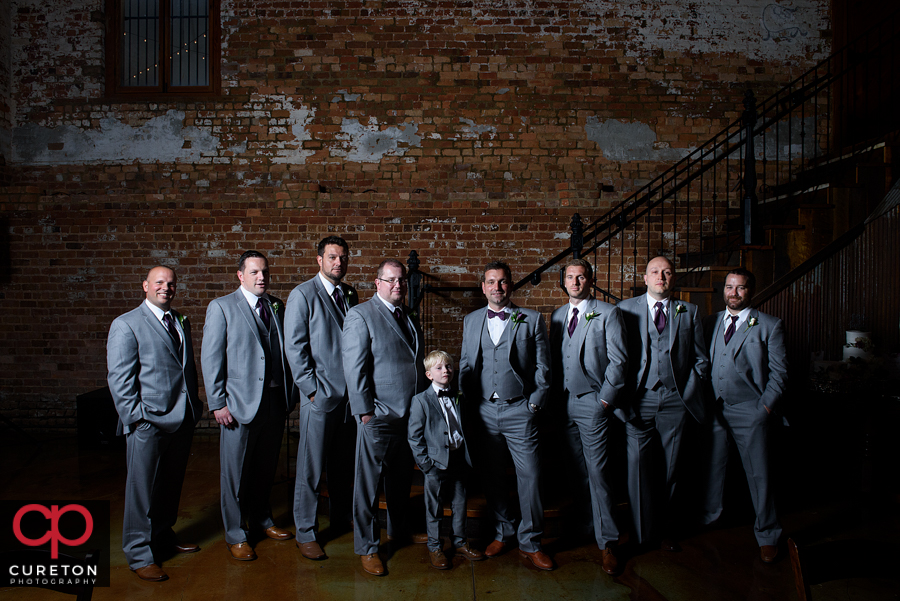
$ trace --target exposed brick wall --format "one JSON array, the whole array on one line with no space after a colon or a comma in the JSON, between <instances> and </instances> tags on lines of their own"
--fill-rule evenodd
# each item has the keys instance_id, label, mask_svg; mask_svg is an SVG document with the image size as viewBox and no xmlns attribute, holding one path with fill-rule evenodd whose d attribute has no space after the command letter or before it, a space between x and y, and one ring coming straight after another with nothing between
<instances>
[{"instance_id":1,"label":"exposed brick wall","mask_svg":"<svg viewBox=\"0 0 900 601\"><path fill-rule=\"evenodd\" d=\"M215 101L117 102L103 97L102 3L96 0L63 3L18 1L12 25L12 138L6 186L0 198L11 268L2 283L0 410L26 428L72 428L75 395L105 385L105 338L111 319L141 302L140 279L157 262L175 267L179 277L178 307L193 320L198 358L206 304L237 286L235 261L242 249L257 248L271 257L275 294L286 299L292 287L315 273L314 246L325 235L337 233L350 241L353 256L348 280L370 297L374 266L385 256L405 258L416 249L432 285L474 285L488 259L507 258L520 278L565 248L573 212L593 219L739 115L744 91L750 85L762 98L828 53L824 1L794 2L796 22L805 35L779 34L765 3L707 3L685 12L673 1L630 15L619 2L321 2L223 1L223 96ZM422 312L431 342L458 353L460 320L482 297L453 294L429 297ZM514 298L546 313L563 301L549 273L537 288L527 284ZM616 270L634 271L630 249L610 258Z\"/></svg>"}]
</instances>

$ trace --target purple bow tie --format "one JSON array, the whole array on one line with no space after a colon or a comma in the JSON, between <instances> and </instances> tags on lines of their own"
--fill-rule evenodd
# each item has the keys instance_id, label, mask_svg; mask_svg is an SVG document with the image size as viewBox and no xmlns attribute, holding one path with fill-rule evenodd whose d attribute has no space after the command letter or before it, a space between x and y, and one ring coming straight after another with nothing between
<instances>
[{"instance_id":1,"label":"purple bow tie","mask_svg":"<svg viewBox=\"0 0 900 601\"><path fill-rule=\"evenodd\" d=\"M487 310L488 318L498 318L502 321L506 320L508 316L506 312L504 311L495 312L488 308Z\"/></svg>"}]
</instances>

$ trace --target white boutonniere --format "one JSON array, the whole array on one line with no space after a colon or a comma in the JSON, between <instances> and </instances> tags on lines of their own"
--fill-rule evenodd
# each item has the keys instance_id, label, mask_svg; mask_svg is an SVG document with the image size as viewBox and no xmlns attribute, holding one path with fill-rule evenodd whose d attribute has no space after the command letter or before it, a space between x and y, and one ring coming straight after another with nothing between
<instances>
[{"instance_id":1,"label":"white boutonniere","mask_svg":"<svg viewBox=\"0 0 900 601\"><path fill-rule=\"evenodd\" d=\"M273 314L277 316L278 312L281 308L281 304L277 302L273 302L272 305Z\"/></svg>"},{"instance_id":2,"label":"white boutonniere","mask_svg":"<svg viewBox=\"0 0 900 601\"><path fill-rule=\"evenodd\" d=\"M586 314L585 315L585 320L586 322L590 322L593 318L597 317L598 315L599 314L594 311L591 312Z\"/></svg>"},{"instance_id":3,"label":"white boutonniere","mask_svg":"<svg viewBox=\"0 0 900 601\"><path fill-rule=\"evenodd\" d=\"M513 324L520 324L525 322L525 316L523 315L517 310L510 317Z\"/></svg>"},{"instance_id":4,"label":"white boutonniere","mask_svg":"<svg viewBox=\"0 0 900 601\"><path fill-rule=\"evenodd\" d=\"M745 330L743 331L749 331L750 328L755 326L759 324L757 318L753 317L749 317L747 321L747 326Z\"/></svg>"},{"instance_id":5,"label":"white boutonniere","mask_svg":"<svg viewBox=\"0 0 900 601\"><path fill-rule=\"evenodd\" d=\"M177 317L179 323L181 326L183 330L185 326L185 321L186 323L187 321L189 326L189 322L186 317L178 312Z\"/></svg>"},{"instance_id":6,"label":"white boutonniere","mask_svg":"<svg viewBox=\"0 0 900 601\"><path fill-rule=\"evenodd\" d=\"M686 313L687 311L686 307L681 304L677 304L675 310L675 316L679 315L681 313Z\"/></svg>"}]
</instances>

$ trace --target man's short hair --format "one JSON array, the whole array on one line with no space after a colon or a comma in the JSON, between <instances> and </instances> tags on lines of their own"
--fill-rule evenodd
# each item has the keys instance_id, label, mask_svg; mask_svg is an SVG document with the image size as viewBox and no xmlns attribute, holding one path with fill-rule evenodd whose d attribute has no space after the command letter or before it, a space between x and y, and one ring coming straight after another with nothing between
<instances>
[{"instance_id":1,"label":"man's short hair","mask_svg":"<svg viewBox=\"0 0 900 601\"><path fill-rule=\"evenodd\" d=\"M238 264L239 271L243 271L245 262L247 259L254 258L260 258L266 261L266 266L268 263L266 256L259 252L254 250L250 250L245 252L240 256Z\"/></svg>"},{"instance_id":2,"label":"man's short hair","mask_svg":"<svg viewBox=\"0 0 900 601\"><path fill-rule=\"evenodd\" d=\"M751 291L755 291L756 287L756 279L753 273L746 269L741 267L739 267L731 270L726 274L725 279L730 275L735 275L745 277L747 281L746 284Z\"/></svg>"},{"instance_id":3,"label":"man's short hair","mask_svg":"<svg viewBox=\"0 0 900 601\"><path fill-rule=\"evenodd\" d=\"M406 273L406 268L404 264L396 259L384 259L379 265L376 273L376 277L380 278L382 277L384 268L389 265L400 268L402 277L405 277Z\"/></svg>"},{"instance_id":4,"label":"man's short hair","mask_svg":"<svg viewBox=\"0 0 900 601\"><path fill-rule=\"evenodd\" d=\"M344 251L349 254L349 247L347 242L341 237L331 235L324 238L318 243L317 250L317 256L324 256L325 248L328 245L337 245L343 248Z\"/></svg>"},{"instance_id":5,"label":"man's short hair","mask_svg":"<svg viewBox=\"0 0 900 601\"><path fill-rule=\"evenodd\" d=\"M593 267L588 261L584 259L579 258L570 260L563 266L563 274L565 275L569 267L579 266L584 268L588 278L593 278Z\"/></svg>"},{"instance_id":6,"label":"man's short hair","mask_svg":"<svg viewBox=\"0 0 900 601\"><path fill-rule=\"evenodd\" d=\"M676 271L676 267L673 261L664 255L658 255L651 258L647 263L647 267L649 267L649 263L657 259L664 259L669 265L672 271L674 272ZM646 266L645 269L646 272Z\"/></svg>"},{"instance_id":7,"label":"man's short hair","mask_svg":"<svg viewBox=\"0 0 900 601\"><path fill-rule=\"evenodd\" d=\"M448 353L442 350L435 350L427 354L424 359L423 362L425 370L428 371L438 363L442 361L448 365L453 366L453 359Z\"/></svg>"},{"instance_id":8,"label":"man's short hair","mask_svg":"<svg viewBox=\"0 0 900 601\"><path fill-rule=\"evenodd\" d=\"M506 278L511 284L512 277L511 270L509 266L505 263L501 261L490 261L484 268L482 281L485 281L487 272L493 270L501 270L505 272Z\"/></svg>"}]
</instances>

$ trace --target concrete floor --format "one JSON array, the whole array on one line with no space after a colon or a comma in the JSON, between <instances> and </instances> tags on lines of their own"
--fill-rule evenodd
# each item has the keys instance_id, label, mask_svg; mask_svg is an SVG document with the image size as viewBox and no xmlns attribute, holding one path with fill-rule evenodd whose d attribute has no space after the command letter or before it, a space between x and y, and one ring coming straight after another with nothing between
<instances>
[{"instance_id":1,"label":"concrete floor","mask_svg":"<svg viewBox=\"0 0 900 601\"><path fill-rule=\"evenodd\" d=\"M162 583L143 582L129 571L120 547L125 475L124 450L79 451L74 437L32 443L15 434L0 441L0 500L55 499L109 500L111 505L111 587L94 589L93 599L271 599L356 600L360 601L428 599L514 601L532 599L557 601L591 599L620 600L636 599L683 601L778 600L797 599L791 565L786 555L773 565L761 564L752 531L752 516L743 514L726 527L686 537L680 554L655 550L629 556L623 574L612 578L600 570L600 553L591 542L568 543L561 539L549 539L545 547L559 565L555 572L540 572L524 564L515 552L475 564L455 557L451 571L429 569L426 547L412 544L395 550L384 544L382 550L389 573L381 579L364 574L353 550L352 532L330 535L326 516L322 516L322 536L329 559L318 563L303 559L292 541L261 540L255 547L260 559L253 562L235 562L225 549L218 504L219 478L217 437L195 437L176 528L182 540L201 544L200 553L170 557L161 563L171 579ZM801 531L819 531L818 540L839 536L874 536L896 543L899 530L895 498L872 519L847 519L855 504L846 494L820 495L819 491L800 500L782 517L786 537ZM900 600L895 574L894 579L860 578L821 585L813 588L815 600ZM293 529L289 503L293 489L283 451L279 479L272 496L276 524ZM56 592L33 588L0 588L0 600L47 600L71 598ZM483 549L488 540L473 540L473 544Z\"/></svg>"}]
</instances>

